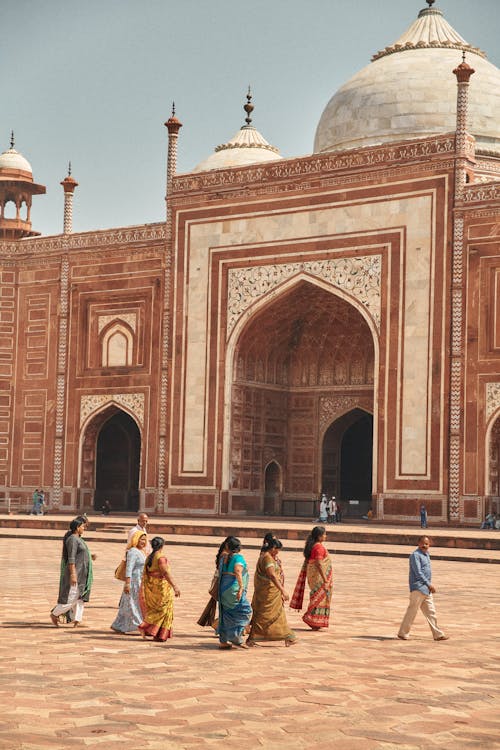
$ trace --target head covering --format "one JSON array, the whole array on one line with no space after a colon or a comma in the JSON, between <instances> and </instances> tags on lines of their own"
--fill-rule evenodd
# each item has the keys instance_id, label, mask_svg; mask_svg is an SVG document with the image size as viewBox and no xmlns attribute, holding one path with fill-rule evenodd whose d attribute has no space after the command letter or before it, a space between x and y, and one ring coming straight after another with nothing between
<instances>
[{"instance_id":1,"label":"head covering","mask_svg":"<svg viewBox=\"0 0 500 750\"><path fill-rule=\"evenodd\" d=\"M147 534L143 531L137 530L139 531L134 532L128 544L127 545L127 550L131 548L132 547L137 547L139 540L142 536L145 536L147 540Z\"/></svg>"}]
</instances>

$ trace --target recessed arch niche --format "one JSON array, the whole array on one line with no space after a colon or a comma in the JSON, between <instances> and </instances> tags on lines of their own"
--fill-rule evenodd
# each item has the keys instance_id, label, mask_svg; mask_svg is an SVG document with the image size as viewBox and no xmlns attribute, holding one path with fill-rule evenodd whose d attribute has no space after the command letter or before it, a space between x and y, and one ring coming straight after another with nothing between
<instances>
[{"instance_id":1,"label":"recessed arch niche","mask_svg":"<svg viewBox=\"0 0 500 750\"><path fill-rule=\"evenodd\" d=\"M234 350L230 438L231 507L233 511L264 512L266 489L266 468L273 460L282 470L281 512L307 516L321 489L322 439L324 430L321 409L326 396L349 397L350 404L373 402L375 350L372 332L364 317L353 304L331 291L303 279L261 308L248 322L240 334Z\"/></svg>"},{"instance_id":2,"label":"recessed arch niche","mask_svg":"<svg viewBox=\"0 0 500 750\"><path fill-rule=\"evenodd\" d=\"M82 441L81 478L80 482L83 489L93 491L93 506L95 510L101 510L104 500L108 500L113 511L136 511L139 507L139 489L141 454L141 435L136 421L127 413L112 403L105 409L94 416L86 426Z\"/></svg>"}]
</instances>

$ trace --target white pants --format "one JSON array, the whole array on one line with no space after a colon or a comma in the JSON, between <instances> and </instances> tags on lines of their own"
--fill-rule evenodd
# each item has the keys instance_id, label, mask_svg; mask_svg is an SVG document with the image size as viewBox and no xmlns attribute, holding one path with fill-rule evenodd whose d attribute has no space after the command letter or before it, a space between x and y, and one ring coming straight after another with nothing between
<instances>
[{"instance_id":1,"label":"white pants","mask_svg":"<svg viewBox=\"0 0 500 750\"><path fill-rule=\"evenodd\" d=\"M419 609L421 610L431 629L435 641L444 635L443 631L437 626L436 612L433 600L432 594L427 595L417 590L410 592L410 598L408 607L400 627L398 635L402 638L408 638L409 632Z\"/></svg>"},{"instance_id":2,"label":"white pants","mask_svg":"<svg viewBox=\"0 0 500 750\"><path fill-rule=\"evenodd\" d=\"M83 616L84 606L84 602L79 596L79 589L77 584L70 587L67 602L64 604L57 603L52 612L52 614L57 617L71 610L72 610L72 619L77 622L81 622Z\"/></svg>"}]
</instances>

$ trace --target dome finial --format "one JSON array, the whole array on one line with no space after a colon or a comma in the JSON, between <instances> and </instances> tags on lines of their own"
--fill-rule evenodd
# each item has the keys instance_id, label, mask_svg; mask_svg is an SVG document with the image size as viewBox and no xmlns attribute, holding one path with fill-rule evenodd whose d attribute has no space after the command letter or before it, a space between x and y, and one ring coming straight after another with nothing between
<instances>
[{"instance_id":1,"label":"dome finial","mask_svg":"<svg viewBox=\"0 0 500 750\"><path fill-rule=\"evenodd\" d=\"M252 96L251 93L251 88L249 84L248 91L246 96L247 102L243 107L248 116L245 118L246 126L250 126L252 119L250 116L254 108L254 107L251 103Z\"/></svg>"},{"instance_id":2,"label":"dome finial","mask_svg":"<svg viewBox=\"0 0 500 750\"><path fill-rule=\"evenodd\" d=\"M71 176L72 170L71 160L70 162L69 160L68 167L68 176Z\"/></svg>"},{"instance_id":3,"label":"dome finial","mask_svg":"<svg viewBox=\"0 0 500 750\"><path fill-rule=\"evenodd\" d=\"M435 2L435 0L426 0L426 1L429 6L430 9Z\"/></svg>"},{"instance_id":4,"label":"dome finial","mask_svg":"<svg viewBox=\"0 0 500 750\"><path fill-rule=\"evenodd\" d=\"M10 147L10 148L14 148L15 141L14 138L14 131L12 130L11 129Z\"/></svg>"},{"instance_id":5,"label":"dome finial","mask_svg":"<svg viewBox=\"0 0 500 750\"><path fill-rule=\"evenodd\" d=\"M175 115L175 101L173 101L172 104L172 111L171 116L174 117Z\"/></svg>"}]
</instances>

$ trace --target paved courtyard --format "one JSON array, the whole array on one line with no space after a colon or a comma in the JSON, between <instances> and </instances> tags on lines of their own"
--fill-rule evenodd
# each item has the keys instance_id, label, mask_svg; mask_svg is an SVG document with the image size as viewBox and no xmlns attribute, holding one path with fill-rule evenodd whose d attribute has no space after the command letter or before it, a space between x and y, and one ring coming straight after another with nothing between
<instances>
[{"instance_id":1,"label":"paved courtyard","mask_svg":"<svg viewBox=\"0 0 500 750\"><path fill-rule=\"evenodd\" d=\"M101 747L105 750L227 747L320 750L412 750L416 748L499 748L499 629L498 566L478 563L435 561L433 568L439 624L451 636L448 642L434 642L423 618L419 615L408 643L394 637L407 603L407 561L400 559L335 556L334 614L329 631L314 633L302 625L299 613L288 611L301 643L287 650L281 643L221 653L212 634L195 623L207 600L214 556L214 548L172 546L171 565L183 596L176 601L175 638L166 645L143 641L138 635L120 636L110 630L122 584L112 578L120 552L118 545L94 541L90 547L97 555L93 593L85 614L86 629L55 628L49 623L48 611L56 601L61 543L37 539L0 539L0 621L2 626L0 688L0 748L8 750L56 750ZM300 552L282 553L289 591L293 586L301 564ZM258 555L252 548L246 555L251 571Z\"/></svg>"}]
</instances>

